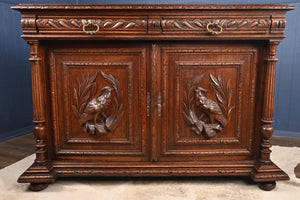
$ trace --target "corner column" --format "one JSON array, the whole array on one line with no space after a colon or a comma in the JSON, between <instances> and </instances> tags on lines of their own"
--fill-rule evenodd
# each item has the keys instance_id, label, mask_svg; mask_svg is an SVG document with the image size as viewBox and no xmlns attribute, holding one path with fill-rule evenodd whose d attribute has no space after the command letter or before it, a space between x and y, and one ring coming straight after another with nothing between
<instances>
[{"instance_id":1,"label":"corner column","mask_svg":"<svg viewBox=\"0 0 300 200\"><path fill-rule=\"evenodd\" d=\"M29 188L36 191L41 190L47 187L47 183L51 183L55 181L56 176L51 163L49 161L47 146L46 119L46 91L45 70L43 66L40 49L38 41L29 41L30 49L30 56L29 61L31 62L32 80L33 106L33 122L35 125L33 130L36 140L35 150L36 158L33 165L29 168L19 177L18 182L22 183L27 182L31 183Z\"/></svg>"},{"instance_id":2,"label":"corner column","mask_svg":"<svg viewBox=\"0 0 300 200\"><path fill-rule=\"evenodd\" d=\"M259 187L264 190L271 190L275 188L275 181L280 180L289 180L288 175L272 162L270 158L271 148L270 138L272 137L273 133L273 129L272 124L273 122L274 103L275 83L276 63L278 60L276 57L277 47L280 41L270 41L267 46L267 53L265 57L264 84L264 94L263 99L262 114L260 132L261 138L259 150L259 157L253 170L251 174L252 180L260 183Z\"/></svg>"},{"instance_id":3,"label":"corner column","mask_svg":"<svg viewBox=\"0 0 300 200\"><path fill-rule=\"evenodd\" d=\"M278 47L279 42L269 42L268 45L268 52L266 60L265 59L266 64L265 75L266 73L265 80L265 89L263 101L263 106L261 124L261 134L262 138L260 146L260 162L265 163L269 163L270 161L270 154L271 152L270 147L272 146L270 142L270 138L271 138L273 134L273 130L272 123L274 122L273 119L274 103L275 83L276 63L278 60L276 57L277 45Z\"/></svg>"}]
</instances>

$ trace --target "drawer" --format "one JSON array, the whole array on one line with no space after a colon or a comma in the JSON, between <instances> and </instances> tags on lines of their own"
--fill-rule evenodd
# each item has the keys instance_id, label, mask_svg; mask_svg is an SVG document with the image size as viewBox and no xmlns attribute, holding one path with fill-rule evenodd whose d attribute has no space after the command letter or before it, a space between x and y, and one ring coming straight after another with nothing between
<instances>
[{"instance_id":1,"label":"drawer","mask_svg":"<svg viewBox=\"0 0 300 200\"><path fill-rule=\"evenodd\" d=\"M116 34L145 34L147 29L147 22L146 17L142 16L102 16L98 17L84 16L80 16L80 18L77 16L40 16L36 21L36 26L38 30L39 34L101 34L107 34L111 33Z\"/></svg>"},{"instance_id":2,"label":"drawer","mask_svg":"<svg viewBox=\"0 0 300 200\"><path fill-rule=\"evenodd\" d=\"M77 34L84 35L89 34L93 35L102 34L138 34L142 35L151 34L173 35L185 33L192 34L216 35L223 34L268 34L271 26L271 19L267 16L258 17L248 16L250 17L240 16L233 17L215 16L182 16L178 17L174 16L162 16L154 20L151 18L147 20L147 16L98 16L100 17L82 16L79 18L76 16L40 16L36 21L36 26L39 34ZM151 32L156 29L159 32Z\"/></svg>"},{"instance_id":3,"label":"drawer","mask_svg":"<svg viewBox=\"0 0 300 200\"><path fill-rule=\"evenodd\" d=\"M248 16L250 17L240 16L232 16L228 17L224 16L183 16L177 17L171 16L167 16L161 18L161 28L163 34L179 34L183 33L196 34L211 34L215 35L224 34L268 34L271 24L271 19L267 16L258 17Z\"/></svg>"}]
</instances>

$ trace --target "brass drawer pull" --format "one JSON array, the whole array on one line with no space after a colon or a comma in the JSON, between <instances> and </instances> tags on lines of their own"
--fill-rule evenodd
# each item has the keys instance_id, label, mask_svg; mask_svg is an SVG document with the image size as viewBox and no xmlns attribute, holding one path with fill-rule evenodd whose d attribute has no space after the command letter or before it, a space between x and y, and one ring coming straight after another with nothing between
<instances>
[{"instance_id":1,"label":"brass drawer pull","mask_svg":"<svg viewBox=\"0 0 300 200\"><path fill-rule=\"evenodd\" d=\"M208 23L206 27L207 31L212 34L215 35L221 34L223 30L222 26L218 24L220 23L217 22L210 22L212 23ZM215 28L220 30L218 31L213 30L216 29Z\"/></svg>"},{"instance_id":2,"label":"brass drawer pull","mask_svg":"<svg viewBox=\"0 0 300 200\"><path fill-rule=\"evenodd\" d=\"M88 23L84 25L83 26L83 31L87 34L92 34L90 35L96 34L99 30L100 29L99 25L95 23L91 20L88 20ZM94 26L98 29L94 30L85 30L87 29L85 28L90 26Z\"/></svg>"}]
</instances>

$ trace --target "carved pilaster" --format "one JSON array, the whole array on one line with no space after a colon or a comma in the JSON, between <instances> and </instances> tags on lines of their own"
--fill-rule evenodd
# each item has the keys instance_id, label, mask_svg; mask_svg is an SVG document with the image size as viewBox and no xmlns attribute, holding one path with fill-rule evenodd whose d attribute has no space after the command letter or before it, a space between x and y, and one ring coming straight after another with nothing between
<instances>
[{"instance_id":1,"label":"carved pilaster","mask_svg":"<svg viewBox=\"0 0 300 200\"><path fill-rule=\"evenodd\" d=\"M266 64L265 75L266 73L265 82L265 90L263 100L264 103L262 112L261 127L261 132L262 140L260 146L260 161L263 162L270 162L270 156L271 150L269 149L272 145L270 143L270 139L273 134L273 129L272 125L273 121L274 97L275 83L275 79L276 63L278 60L276 57L277 44L278 46L279 42L270 42L268 45L268 54L266 60Z\"/></svg>"},{"instance_id":2,"label":"carved pilaster","mask_svg":"<svg viewBox=\"0 0 300 200\"><path fill-rule=\"evenodd\" d=\"M39 164L44 164L46 161L46 157L45 130L45 109L43 101L43 84L42 77L45 77L42 75L41 62L41 58L38 57L38 45L39 45L37 41L33 41L35 42L29 42L30 46L30 56L29 61L31 62L32 76L33 108L33 114L34 120L32 121L36 124L35 125L33 130L36 138L36 158L35 162Z\"/></svg>"},{"instance_id":3,"label":"carved pilaster","mask_svg":"<svg viewBox=\"0 0 300 200\"><path fill-rule=\"evenodd\" d=\"M53 169L48 157L47 147L46 122L46 107L45 109L46 101L46 97L45 78L44 69L42 66L42 60L39 56L39 41L29 41L30 49L30 56L29 61L31 62L32 78L33 107L33 115L34 119L33 121L35 125L33 131L36 139L36 143L35 148L36 158L34 164L22 174L18 180L18 182L45 183L54 182L55 174L52 169Z\"/></svg>"},{"instance_id":4,"label":"carved pilaster","mask_svg":"<svg viewBox=\"0 0 300 200\"><path fill-rule=\"evenodd\" d=\"M270 149L271 145L270 140L273 134L273 129L272 125L273 121L274 97L275 85L275 81L276 63L278 60L276 57L276 53L279 42L269 42L268 44L267 53L265 61L265 75L264 79L265 81L264 88L263 105L262 109L261 130L260 128L261 136L261 140L259 150L259 159L252 173L252 179L257 182L267 182L279 180L288 180L289 178L287 174L285 173L270 160L270 155L271 151Z\"/></svg>"}]
</instances>

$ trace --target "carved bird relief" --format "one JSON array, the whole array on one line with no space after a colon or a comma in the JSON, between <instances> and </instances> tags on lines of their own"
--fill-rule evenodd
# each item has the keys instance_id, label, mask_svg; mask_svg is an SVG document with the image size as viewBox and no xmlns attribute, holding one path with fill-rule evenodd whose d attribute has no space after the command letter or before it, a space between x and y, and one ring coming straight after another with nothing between
<instances>
[{"instance_id":1,"label":"carved bird relief","mask_svg":"<svg viewBox=\"0 0 300 200\"><path fill-rule=\"evenodd\" d=\"M196 96L196 105L202 109L209 118L212 126L215 120L216 120L221 123L221 124L224 128L227 124L228 123L227 120L223 114L221 108L218 103L211 99L208 99L205 95L205 94L207 91L207 90L201 87L197 87L195 90Z\"/></svg>"},{"instance_id":2,"label":"carved bird relief","mask_svg":"<svg viewBox=\"0 0 300 200\"><path fill-rule=\"evenodd\" d=\"M216 96L217 102L212 99L210 99L206 96L207 90L200 86L202 80L206 72L196 77L188 82L184 93L183 110L183 116L188 125L192 127L190 128L198 135L202 134L205 138L210 138L216 135L217 131L221 131L228 123L232 109L235 107L231 105L232 90L230 87L230 81L226 82L224 77L223 80L220 75L216 78L210 73L210 78L212 82L211 85L215 92Z\"/></svg>"},{"instance_id":3,"label":"carved bird relief","mask_svg":"<svg viewBox=\"0 0 300 200\"><path fill-rule=\"evenodd\" d=\"M97 133L104 134L114 130L120 122L124 114L122 96L122 92L120 89L120 85L119 81L110 74L108 75L101 71L100 73L106 82L110 84L101 88L101 92L99 96L95 96L97 92L97 83L96 81L97 73L91 77L87 74L86 76L82 76L82 81L77 80L77 86L74 90L74 95L75 103L72 107L78 119L78 123L82 126L84 131L89 134L96 135Z\"/></svg>"},{"instance_id":4,"label":"carved bird relief","mask_svg":"<svg viewBox=\"0 0 300 200\"><path fill-rule=\"evenodd\" d=\"M79 121L80 125L85 125L83 124L92 119L93 119L94 126L98 124L97 123L99 117L102 118L101 124L102 123L106 120L107 116L106 117L105 112L109 107L111 103L111 99L113 88L108 86L106 86L101 89L103 92L101 95L96 98L93 99L88 103L80 117ZM95 129L93 129L89 132L92 134L95 134Z\"/></svg>"}]
</instances>

